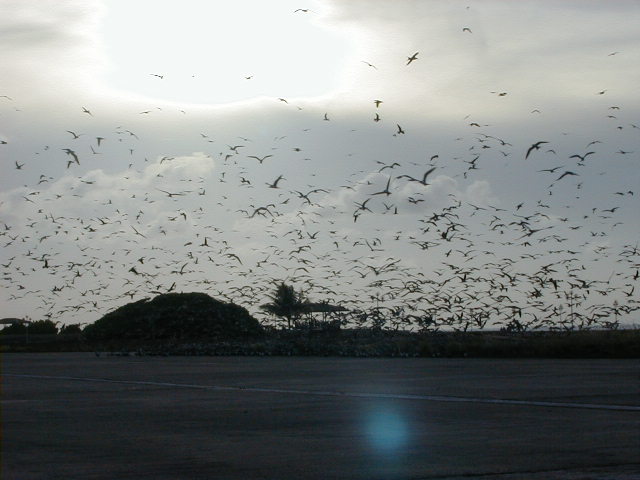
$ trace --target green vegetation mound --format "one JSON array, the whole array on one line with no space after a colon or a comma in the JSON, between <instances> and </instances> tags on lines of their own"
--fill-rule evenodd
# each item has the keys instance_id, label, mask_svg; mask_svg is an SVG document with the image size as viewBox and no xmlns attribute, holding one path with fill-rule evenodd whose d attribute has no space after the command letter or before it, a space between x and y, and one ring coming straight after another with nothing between
<instances>
[{"instance_id":1,"label":"green vegetation mound","mask_svg":"<svg viewBox=\"0 0 640 480\"><path fill-rule=\"evenodd\" d=\"M58 333L58 329L53 321L49 320L39 320L27 323L14 323L5 327L0 331L0 335L23 335L27 334L34 335L54 335Z\"/></svg>"},{"instance_id":2,"label":"green vegetation mound","mask_svg":"<svg viewBox=\"0 0 640 480\"><path fill-rule=\"evenodd\" d=\"M263 330L258 321L250 315L246 309L232 303L221 302L203 293L170 293L157 296L151 300L145 299L127 304L109 313L84 329L85 338L90 341L131 340L182 340L236 338L259 335Z\"/></svg>"}]
</instances>

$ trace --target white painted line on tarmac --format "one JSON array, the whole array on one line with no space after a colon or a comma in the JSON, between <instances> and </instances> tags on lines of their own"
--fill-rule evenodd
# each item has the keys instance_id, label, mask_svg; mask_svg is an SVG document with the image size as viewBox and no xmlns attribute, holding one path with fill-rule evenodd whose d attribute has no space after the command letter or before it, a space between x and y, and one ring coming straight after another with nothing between
<instances>
[{"instance_id":1,"label":"white painted line on tarmac","mask_svg":"<svg viewBox=\"0 0 640 480\"><path fill-rule=\"evenodd\" d=\"M3 373L2 376L10 377L77 381L152 386L161 387L184 388L219 391L236 391L301 395L330 396L334 397L391 399L462 403L479 403L507 405L534 406L552 408L572 408L615 411L629 411L640 412L640 406L630 405L601 404L545 401L522 400L487 398L466 397L434 395L394 394L355 392L324 391L258 387L226 386L172 383L166 382L119 380L100 378L93 378L66 376L53 376L22 374L13 374Z\"/></svg>"}]
</instances>

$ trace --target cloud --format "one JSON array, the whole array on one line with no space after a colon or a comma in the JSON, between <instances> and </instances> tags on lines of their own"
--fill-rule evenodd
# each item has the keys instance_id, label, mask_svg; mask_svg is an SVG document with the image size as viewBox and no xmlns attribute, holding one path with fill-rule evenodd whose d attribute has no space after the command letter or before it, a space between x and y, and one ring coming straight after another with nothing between
<instances>
[{"instance_id":1,"label":"cloud","mask_svg":"<svg viewBox=\"0 0 640 480\"><path fill-rule=\"evenodd\" d=\"M610 11L595 2L554 2L554 14L532 1L517 2L489 1L474 5L459 1L429 1L407 0L390 3L384 0L362 1L335 1L331 2L325 22L339 26L347 26L358 31L359 46L346 77L349 85L345 90L359 101L385 93L385 101L404 112L442 119L463 116L470 113L487 117L513 118L536 107L553 108L559 105L576 107L604 88L615 89L618 95L630 97L635 87L629 70L636 70L632 60L640 54L636 26L640 18L640 9L631 7L630 2L620 2ZM419 51L418 59L407 66L406 58ZM608 57L613 51L623 51L623 56ZM375 70L363 64L363 59L377 66ZM567 27L566 18L571 18L571 28ZM504 97L492 93L507 92ZM462 32L466 26L473 32Z\"/></svg>"},{"instance_id":2,"label":"cloud","mask_svg":"<svg viewBox=\"0 0 640 480\"><path fill-rule=\"evenodd\" d=\"M39 104L43 101L53 101L52 94L68 94L73 91L74 96L95 89L101 73L106 65L98 35L98 25L105 10L102 2L95 0L72 0L64 2L53 0L44 0L36 2L16 0L8 0L0 3L0 50L6 70L3 80L3 89L21 100L21 104Z\"/></svg>"},{"instance_id":3,"label":"cloud","mask_svg":"<svg viewBox=\"0 0 640 480\"><path fill-rule=\"evenodd\" d=\"M495 206L499 205L499 200L492 192L490 184L487 180L475 180L472 184L467 187L464 193L464 198L467 202L482 206L492 205Z\"/></svg>"},{"instance_id":4,"label":"cloud","mask_svg":"<svg viewBox=\"0 0 640 480\"><path fill-rule=\"evenodd\" d=\"M142 206L157 215L161 210L175 212L178 203L170 201L171 197L177 199L187 195L195 196L198 192L197 179L208 176L215 170L215 160L200 152L189 155L170 158L160 157L146 165L142 171L132 169L110 173L100 169L91 170L79 177L69 173L54 181L44 183L37 189L26 187L17 188L0 194L0 210L6 222L19 228L26 218L32 217L41 212L57 212L54 216L61 215L72 218L90 218L118 210L134 216ZM135 198L146 203L132 202L131 198ZM159 190L167 190L172 196Z\"/></svg>"}]
</instances>

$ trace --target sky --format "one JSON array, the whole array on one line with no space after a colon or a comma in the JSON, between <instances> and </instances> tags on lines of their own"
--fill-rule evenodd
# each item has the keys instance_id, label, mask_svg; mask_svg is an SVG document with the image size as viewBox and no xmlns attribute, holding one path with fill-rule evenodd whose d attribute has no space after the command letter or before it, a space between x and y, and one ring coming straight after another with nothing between
<instances>
[{"instance_id":1,"label":"sky","mask_svg":"<svg viewBox=\"0 0 640 480\"><path fill-rule=\"evenodd\" d=\"M5 0L0 5L0 169L1 316L50 320L63 324L90 323L125 303L164 293L200 291L241 305L262 320L269 320L260 309L279 281L292 285L312 301L328 301L365 314L351 318L366 325L384 318L388 328L597 328L618 320L625 325L638 325L640 162L640 4L632 1L533 1L351 0L126 2L122 0L57 1Z\"/></svg>"}]
</instances>

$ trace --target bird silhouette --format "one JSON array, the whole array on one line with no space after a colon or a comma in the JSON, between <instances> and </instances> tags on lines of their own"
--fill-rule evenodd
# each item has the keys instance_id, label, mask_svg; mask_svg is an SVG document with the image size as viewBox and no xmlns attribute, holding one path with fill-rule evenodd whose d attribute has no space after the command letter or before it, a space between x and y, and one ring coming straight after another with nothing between
<instances>
[{"instance_id":1,"label":"bird silhouette","mask_svg":"<svg viewBox=\"0 0 640 480\"><path fill-rule=\"evenodd\" d=\"M566 171L562 173L555 181L556 182L562 179L567 176L577 176L578 174L574 172L570 171Z\"/></svg>"},{"instance_id":2,"label":"bird silhouette","mask_svg":"<svg viewBox=\"0 0 640 480\"><path fill-rule=\"evenodd\" d=\"M68 130L65 130L73 136L73 139L77 139L84 134L78 134L72 131Z\"/></svg>"},{"instance_id":3,"label":"bird silhouette","mask_svg":"<svg viewBox=\"0 0 640 480\"><path fill-rule=\"evenodd\" d=\"M525 158L526 159L527 159L533 150L539 150L541 145L543 144L550 143L547 141L538 141L530 146L526 153Z\"/></svg>"},{"instance_id":4,"label":"bird silhouette","mask_svg":"<svg viewBox=\"0 0 640 480\"><path fill-rule=\"evenodd\" d=\"M543 169L538 171L539 173L544 172L554 173L557 170L564 167L565 166L557 166L555 167L550 168L546 169Z\"/></svg>"},{"instance_id":5,"label":"bird silhouette","mask_svg":"<svg viewBox=\"0 0 640 480\"><path fill-rule=\"evenodd\" d=\"M595 153L596 152L590 151L581 156L582 155L576 154L572 155L568 158L577 158L581 161L579 162L584 162L586 157Z\"/></svg>"},{"instance_id":6,"label":"bird silhouette","mask_svg":"<svg viewBox=\"0 0 640 480\"><path fill-rule=\"evenodd\" d=\"M65 153L73 158L73 161L79 165L80 165L79 159L75 151L71 150L72 149L64 148L66 149L62 149ZM68 164L67 167L68 169Z\"/></svg>"},{"instance_id":7,"label":"bird silhouette","mask_svg":"<svg viewBox=\"0 0 640 480\"><path fill-rule=\"evenodd\" d=\"M434 171L435 171L437 167L432 167L432 168L426 171L423 175L422 179L417 179L408 175L402 175L397 178L406 178L410 181L419 183L425 186L429 185L426 181L427 177Z\"/></svg>"},{"instance_id":8,"label":"bird silhouette","mask_svg":"<svg viewBox=\"0 0 640 480\"><path fill-rule=\"evenodd\" d=\"M385 187L382 191L373 193L370 195L377 195L384 194L388 196L391 194L390 190L389 189L391 180L391 176L389 176L388 180Z\"/></svg>"},{"instance_id":9,"label":"bird silhouette","mask_svg":"<svg viewBox=\"0 0 640 480\"><path fill-rule=\"evenodd\" d=\"M165 194L170 198L171 198L175 196L183 196L190 192L189 191L181 192L170 192L157 188L155 189Z\"/></svg>"},{"instance_id":10,"label":"bird silhouette","mask_svg":"<svg viewBox=\"0 0 640 480\"><path fill-rule=\"evenodd\" d=\"M262 157L254 156L253 155L249 156L248 157L248 158L252 158L258 160L259 163L262 164L264 160L268 158L272 157L274 156L270 154Z\"/></svg>"},{"instance_id":11,"label":"bird silhouette","mask_svg":"<svg viewBox=\"0 0 640 480\"><path fill-rule=\"evenodd\" d=\"M266 183L269 187L274 189L279 188L278 185L279 182L284 179L284 178L282 174L276 178L274 182L270 183Z\"/></svg>"}]
</instances>

